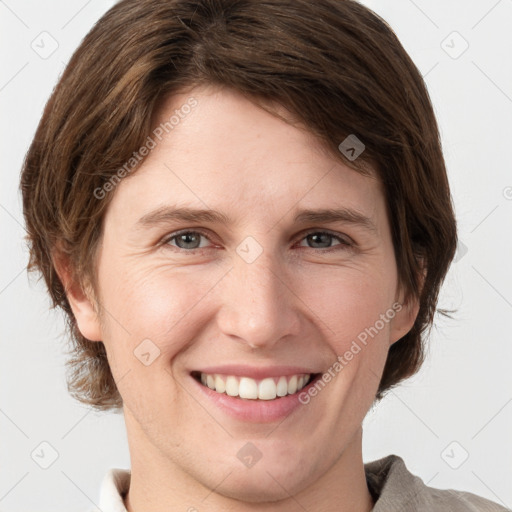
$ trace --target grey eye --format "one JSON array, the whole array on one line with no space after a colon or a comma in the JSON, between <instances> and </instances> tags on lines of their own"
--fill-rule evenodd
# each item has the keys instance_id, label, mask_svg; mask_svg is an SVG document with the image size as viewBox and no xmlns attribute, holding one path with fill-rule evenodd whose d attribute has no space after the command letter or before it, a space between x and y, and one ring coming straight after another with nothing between
<instances>
[{"instance_id":1,"label":"grey eye","mask_svg":"<svg viewBox=\"0 0 512 512\"><path fill-rule=\"evenodd\" d=\"M313 233L308 235L307 235L306 239L313 244L313 248L319 248L330 247L332 240L334 237L333 235L326 233Z\"/></svg>"},{"instance_id":2,"label":"grey eye","mask_svg":"<svg viewBox=\"0 0 512 512\"><path fill-rule=\"evenodd\" d=\"M204 235L198 232L191 231L187 231L171 236L166 243L169 244L174 241L175 246L181 249L189 249L191 250L203 247L205 247L200 245L201 243L201 238L206 238Z\"/></svg>"}]
</instances>

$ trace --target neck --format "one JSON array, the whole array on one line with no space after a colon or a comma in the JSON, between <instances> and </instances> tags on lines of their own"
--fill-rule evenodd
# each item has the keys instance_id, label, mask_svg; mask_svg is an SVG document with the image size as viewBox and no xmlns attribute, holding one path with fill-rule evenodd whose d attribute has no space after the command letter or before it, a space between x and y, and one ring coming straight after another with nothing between
<instances>
[{"instance_id":1,"label":"neck","mask_svg":"<svg viewBox=\"0 0 512 512\"><path fill-rule=\"evenodd\" d=\"M180 510L194 512L223 512L227 511L246 512L295 512L299 509L327 512L369 512L373 509L374 503L367 486L362 457L362 427L345 448L340 456L324 474L312 481L305 481L299 486L300 491L292 495L281 486L287 496L280 500L267 500L262 496L251 495L246 501L230 496L229 480L240 468L233 468L229 471L219 471L217 488L210 488L180 465L180 459L171 460L148 441L141 431L135 436L137 443L133 442L133 428L137 429L133 418L125 417L129 433L131 464L131 478L130 487L124 501L127 512L166 512L170 510ZM216 467L207 468L208 473L215 473Z\"/></svg>"}]
</instances>

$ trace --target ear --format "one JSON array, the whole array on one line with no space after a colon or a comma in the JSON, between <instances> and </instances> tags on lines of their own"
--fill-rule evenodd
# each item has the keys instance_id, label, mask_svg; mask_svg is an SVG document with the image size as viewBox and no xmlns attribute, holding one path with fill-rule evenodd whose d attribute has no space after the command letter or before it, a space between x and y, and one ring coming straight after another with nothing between
<instances>
[{"instance_id":1,"label":"ear","mask_svg":"<svg viewBox=\"0 0 512 512\"><path fill-rule=\"evenodd\" d=\"M416 319L419 309L419 300L415 298L403 305L401 300L397 301L393 305L392 309L396 312L394 317L390 323L391 327L390 338L389 342L390 346L407 334L412 328Z\"/></svg>"},{"instance_id":2,"label":"ear","mask_svg":"<svg viewBox=\"0 0 512 512\"><path fill-rule=\"evenodd\" d=\"M402 292L393 305L392 309L396 312L394 317L390 323L391 325L390 340L389 342L390 346L407 334L412 329L418 314L420 307L420 303L418 298L414 297L404 304L404 293ZM426 274L426 269L423 262L423 258L421 258L420 285L420 291L422 290Z\"/></svg>"},{"instance_id":3,"label":"ear","mask_svg":"<svg viewBox=\"0 0 512 512\"><path fill-rule=\"evenodd\" d=\"M69 258L63 251L56 250L53 255L53 262L58 275L64 287L66 295L77 323L78 328L83 336L88 340L93 341L102 341L103 338L99 319L99 315L92 291L84 291L81 284L74 278Z\"/></svg>"}]
</instances>

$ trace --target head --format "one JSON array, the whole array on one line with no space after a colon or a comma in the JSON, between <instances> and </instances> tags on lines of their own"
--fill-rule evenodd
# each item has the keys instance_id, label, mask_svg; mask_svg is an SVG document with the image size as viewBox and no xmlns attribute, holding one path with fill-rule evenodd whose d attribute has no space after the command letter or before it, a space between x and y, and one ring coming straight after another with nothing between
<instances>
[{"instance_id":1,"label":"head","mask_svg":"<svg viewBox=\"0 0 512 512\"><path fill-rule=\"evenodd\" d=\"M456 225L436 121L423 78L387 24L364 6L350 0L284 1L218 0L214 1L125 0L118 3L95 25L74 54L49 101L25 161L22 176L23 204L31 253L30 268L42 272L55 306L66 311L73 346L69 363L69 389L77 399L98 409L123 409L168 459L180 459L180 442L193 446L181 463L207 482L209 465L196 462L200 454L221 459L230 437L203 446L209 427L194 422L203 413L187 389L197 370L226 363L261 366L278 364L304 367L321 376L350 350L353 355L319 396L304 395L306 415L293 411L300 423L266 440L283 460L301 461L312 449L324 462L305 469L293 486L328 463L333 444L342 450L357 430L369 407L395 385L419 371L437 306L438 293L456 249ZM223 218L196 216L186 221L161 211L179 208L217 210ZM318 215L295 219L302 210L351 210L343 219L330 223ZM257 430L233 422L231 434L237 438L257 436ZM181 230L194 238L171 238ZM306 444L303 432L317 432ZM319 423L319 411L330 410Z\"/></svg>"}]
</instances>

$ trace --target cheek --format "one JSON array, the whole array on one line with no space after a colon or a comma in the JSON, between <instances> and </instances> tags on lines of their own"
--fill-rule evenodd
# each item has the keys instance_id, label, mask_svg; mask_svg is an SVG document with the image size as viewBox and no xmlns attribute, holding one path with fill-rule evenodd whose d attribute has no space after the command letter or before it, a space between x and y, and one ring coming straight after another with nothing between
<instances>
[{"instance_id":1,"label":"cheek","mask_svg":"<svg viewBox=\"0 0 512 512\"><path fill-rule=\"evenodd\" d=\"M207 272L201 272L191 266L178 269L154 262L150 265L136 265L112 268L110 272L103 271L102 291L102 299L105 306L110 339L116 342L112 348L117 351L123 346L123 352L130 354L142 342L149 339L158 347L162 354L171 356L180 350L182 345L190 339L195 324L199 327L200 323L192 321L199 313L197 306L219 280L223 273L214 269ZM126 350L127 343L133 350ZM119 343L122 339L126 343Z\"/></svg>"},{"instance_id":2,"label":"cheek","mask_svg":"<svg viewBox=\"0 0 512 512\"><path fill-rule=\"evenodd\" d=\"M380 319L380 315L389 311L393 303L394 289L393 272L387 268L369 267L336 268L310 275L307 279L303 279L298 294L304 302L315 315L334 348L342 350L368 328L374 325ZM378 327L381 335L387 332L388 323L384 329L379 322ZM316 286L311 286L312 281Z\"/></svg>"},{"instance_id":3,"label":"cheek","mask_svg":"<svg viewBox=\"0 0 512 512\"><path fill-rule=\"evenodd\" d=\"M176 386L169 372L169 361L197 336L201 327L198 315L205 319L205 313L200 311L198 303L211 287L201 277L157 267L112 270L109 275L104 274L102 301L106 311L104 315L106 326L104 340L111 369L125 404L133 411L142 411L148 422L152 422L154 410L164 410L177 396ZM152 390L159 390L152 398L154 407L147 407L147 395Z\"/></svg>"},{"instance_id":4,"label":"cheek","mask_svg":"<svg viewBox=\"0 0 512 512\"><path fill-rule=\"evenodd\" d=\"M117 352L117 358L133 357L133 352L145 339L153 342L167 361L194 340L195 335L215 316L216 311L229 296L224 297L214 289L224 278L230 279L225 266L207 265L192 265L177 267L156 258L146 262L110 258L110 262L117 261L115 265L106 261L99 270L103 304L107 312L108 335L107 344L112 340L111 351ZM368 328L374 325L392 304L394 285L392 269L374 264L308 265L288 274L286 284L299 299L290 298L290 305L323 332L331 347L337 354L341 354ZM379 336L386 334L387 329L381 329Z\"/></svg>"}]
</instances>

